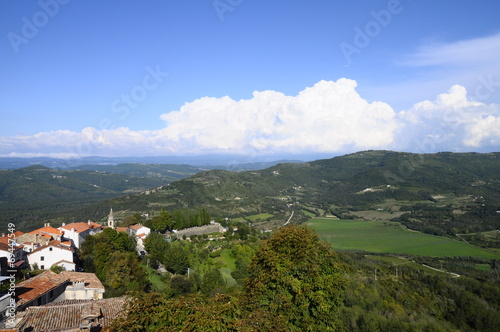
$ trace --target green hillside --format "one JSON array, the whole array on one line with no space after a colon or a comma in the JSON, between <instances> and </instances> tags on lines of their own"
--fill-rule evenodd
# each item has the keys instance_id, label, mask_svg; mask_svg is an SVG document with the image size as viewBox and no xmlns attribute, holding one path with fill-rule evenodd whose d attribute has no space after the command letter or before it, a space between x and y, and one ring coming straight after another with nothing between
<instances>
[{"instance_id":1,"label":"green hillside","mask_svg":"<svg viewBox=\"0 0 500 332\"><path fill-rule=\"evenodd\" d=\"M323 215L332 214L344 219L375 218L398 221L410 228L437 235L453 235L463 233L491 231L500 228L500 176L500 153L479 154L475 153L455 153L415 154L384 151L366 151L338 157L299 164L280 164L270 168L239 173L217 170L199 173L189 178L174 182L152 193L127 196L90 206L80 213L96 219L103 218L111 206L130 212L144 212L155 214L163 207L170 209L205 206L213 216L235 218L247 217L257 227L272 228L283 224L294 211L292 222L306 221L311 215ZM499 242L492 238L490 244L494 246ZM254 216L267 216L260 219Z\"/></svg>"},{"instance_id":2,"label":"green hillside","mask_svg":"<svg viewBox=\"0 0 500 332\"><path fill-rule=\"evenodd\" d=\"M134 163L123 163L116 165L83 165L72 168L75 170L82 170L95 171L127 175L137 177L154 178L162 180L164 184L179 180L207 170L201 168L183 164L156 164Z\"/></svg>"},{"instance_id":3,"label":"green hillside","mask_svg":"<svg viewBox=\"0 0 500 332\"><path fill-rule=\"evenodd\" d=\"M39 225L47 218L56 214L85 206L103 200L129 193L136 193L165 184L161 179L139 178L123 175L100 172L75 170L71 171L60 171L41 166L31 166L14 170L0 170L0 225L5 225L10 222L16 224L16 230L31 229L35 226Z\"/></svg>"}]
</instances>

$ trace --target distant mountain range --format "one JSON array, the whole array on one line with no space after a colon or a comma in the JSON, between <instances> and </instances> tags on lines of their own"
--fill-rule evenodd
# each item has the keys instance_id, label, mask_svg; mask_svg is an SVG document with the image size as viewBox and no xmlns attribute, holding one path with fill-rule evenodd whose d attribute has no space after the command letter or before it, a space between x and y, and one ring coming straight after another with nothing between
<instances>
[{"instance_id":1,"label":"distant mountain range","mask_svg":"<svg viewBox=\"0 0 500 332\"><path fill-rule=\"evenodd\" d=\"M16 157L0 157L0 169L14 169L37 165L42 165L50 168L59 169L72 169L84 165L89 165L112 166L125 163L144 164L177 164L190 165L206 169L224 169L247 170L254 169L255 166L262 168L269 167L275 164L277 160L288 161L306 161L326 157L317 154L315 155L293 155L292 158L288 155L256 156L234 155L211 155L189 156L169 156L147 157L103 157L99 156L75 158L71 159L62 159L43 157L22 158Z\"/></svg>"}]
</instances>

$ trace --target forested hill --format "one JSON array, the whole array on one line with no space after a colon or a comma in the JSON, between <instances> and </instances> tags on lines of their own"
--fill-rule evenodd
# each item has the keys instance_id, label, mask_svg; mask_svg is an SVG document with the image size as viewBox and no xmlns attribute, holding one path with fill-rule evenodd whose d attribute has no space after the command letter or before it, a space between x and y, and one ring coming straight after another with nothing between
<instances>
[{"instance_id":1,"label":"forested hill","mask_svg":"<svg viewBox=\"0 0 500 332\"><path fill-rule=\"evenodd\" d=\"M352 218L360 211L386 211L402 222L424 231L441 233L466 232L499 228L500 192L500 153L454 153L416 154L385 151L366 151L333 158L298 164L281 164L265 169L237 173L218 170L199 173L189 178L175 182L149 194L132 195L100 203L81 212L83 217L99 219L105 216L110 206L131 212L145 212L154 213L162 207L169 209L204 206L216 217L233 217L265 215L267 225L286 220L294 210L294 220L306 219L306 214L332 214L345 218ZM446 219L435 223L436 227L432 228L427 222L416 223L430 208L435 215L446 214ZM451 229L450 222L455 229Z\"/></svg>"},{"instance_id":2,"label":"forested hill","mask_svg":"<svg viewBox=\"0 0 500 332\"><path fill-rule=\"evenodd\" d=\"M14 170L0 170L0 225L5 225L10 222L16 223L16 229L22 230L26 228L29 229L41 224L43 220L57 213L77 208L106 199L130 193L136 193L165 184L162 179L130 177L131 176L101 172L77 170L71 171L60 171L48 168L44 166L37 165Z\"/></svg>"}]
</instances>

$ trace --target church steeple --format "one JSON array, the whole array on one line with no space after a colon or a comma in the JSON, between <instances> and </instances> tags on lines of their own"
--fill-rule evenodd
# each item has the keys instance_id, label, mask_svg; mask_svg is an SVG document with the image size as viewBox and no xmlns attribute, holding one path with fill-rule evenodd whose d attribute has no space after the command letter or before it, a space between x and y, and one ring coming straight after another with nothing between
<instances>
[{"instance_id":1,"label":"church steeple","mask_svg":"<svg viewBox=\"0 0 500 332\"><path fill-rule=\"evenodd\" d=\"M112 208L110 210L109 216L108 214L107 226L113 229L115 229L115 223L114 214Z\"/></svg>"}]
</instances>

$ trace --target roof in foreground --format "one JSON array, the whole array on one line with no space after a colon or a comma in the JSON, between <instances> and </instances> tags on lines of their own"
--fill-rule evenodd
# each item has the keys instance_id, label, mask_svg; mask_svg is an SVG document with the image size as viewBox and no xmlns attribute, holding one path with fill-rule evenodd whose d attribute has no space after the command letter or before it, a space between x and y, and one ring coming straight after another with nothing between
<instances>
[{"instance_id":1,"label":"roof in foreground","mask_svg":"<svg viewBox=\"0 0 500 332\"><path fill-rule=\"evenodd\" d=\"M16 294L18 298L17 305L20 306L30 302L34 300L41 295L55 288L60 285L69 280L69 277L62 274L57 274L49 270L38 275L20 283L16 287Z\"/></svg>"},{"instance_id":2,"label":"roof in foreground","mask_svg":"<svg viewBox=\"0 0 500 332\"><path fill-rule=\"evenodd\" d=\"M81 272L67 271L63 271L59 274L61 274L67 278L72 282L79 281L83 280L86 288L99 289L105 290L103 289L105 289L102 283L101 282L94 273Z\"/></svg>"},{"instance_id":3,"label":"roof in foreground","mask_svg":"<svg viewBox=\"0 0 500 332\"><path fill-rule=\"evenodd\" d=\"M19 331L55 331L78 330L85 319L90 317L95 318L97 324L104 328L110 326L115 319L119 317L123 307L127 299L125 296L118 298L112 298L96 300L78 301L64 301L43 306L27 308L18 326Z\"/></svg>"},{"instance_id":4,"label":"roof in foreground","mask_svg":"<svg viewBox=\"0 0 500 332\"><path fill-rule=\"evenodd\" d=\"M20 283L16 286L16 294L18 297L17 305L19 306L32 301L41 295L53 289L62 284L67 282L84 281L85 288L98 289L104 290L104 287L100 281L94 273L63 271L58 274L48 270L47 271Z\"/></svg>"}]
</instances>

